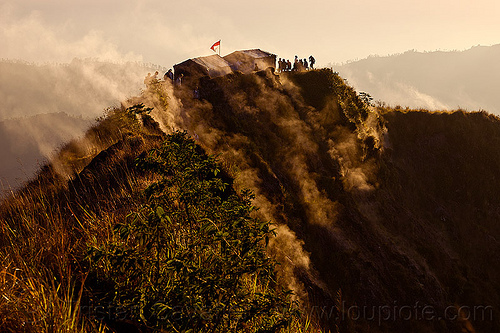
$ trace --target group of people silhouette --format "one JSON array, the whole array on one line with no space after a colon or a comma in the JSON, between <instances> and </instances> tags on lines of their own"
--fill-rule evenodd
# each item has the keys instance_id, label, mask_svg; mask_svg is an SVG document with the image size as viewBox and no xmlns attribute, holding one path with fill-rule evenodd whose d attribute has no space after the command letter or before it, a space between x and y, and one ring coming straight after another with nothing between
<instances>
[{"instance_id":1,"label":"group of people silhouette","mask_svg":"<svg viewBox=\"0 0 500 333\"><path fill-rule=\"evenodd\" d=\"M278 69L277 67L278 72L297 71L303 71L311 69L314 69L315 59L312 55L310 56L309 57L309 61L305 58L300 60L296 54L293 65L290 61L291 60L287 60L280 58L279 57L278 64Z\"/></svg>"}]
</instances>

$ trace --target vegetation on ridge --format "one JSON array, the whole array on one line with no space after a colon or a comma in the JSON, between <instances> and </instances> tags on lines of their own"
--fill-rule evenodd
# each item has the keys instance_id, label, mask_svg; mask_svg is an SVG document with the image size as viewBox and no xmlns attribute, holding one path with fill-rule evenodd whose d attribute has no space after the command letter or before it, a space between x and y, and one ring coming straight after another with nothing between
<instances>
[{"instance_id":1,"label":"vegetation on ridge","mask_svg":"<svg viewBox=\"0 0 500 333\"><path fill-rule=\"evenodd\" d=\"M274 245L282 263L292 262L286 271L286 276L309 303L312 313L321 308L316 318L326 327L347 332L458 332L472 325L476 330L493 331L498 322L498 268L493 259L498 251L498 203L494 188L499 188L497 162L500 153L496 146L486 144L497 139L498 118L478 113L449 112L437 113L395 110L370 105L369 96L358 95L331 69L275 76L270 70L246 76L238 73L208 80L200 86L201 101L179 91L178 96L183 104L189 106L188 128L210 152L220 154L226 162L245 176L238 179L240 185L254 189L263 215L283 226ZM394 313L390 320L375 310L420 305L428 305L436 314L429 320L414 315L407 320ZM484 306L482 315L449 318L442 314L448 310L454 314L461 307ZM360 317L348 315L352 308L370 310ZM286 228L296 235L296 243Z\"/></svg>"},{"instance_id":2,"label":"vegetation on ridge","mask_svg":"<svg viewBox=\"0 0 500 333\"><path fill-rule=\"evenodd\" d=\"M144 169L158 176L159 180L152 183L145 190L145 203L115 226L111 242L93 245L90 250L91 270L96 279L92 283L92 295L99 295L93 304L99 304L107 313L109 308L119 311L120 315L149 327L153 327L176 331L275 331L281 327L286 327L294 314L294 306L286 292L276 283L273 261L265 254L263 246L269 241L269 223L250 217L252 209L249 193L237 194L230 186L231 179L220 169L213 157L206 156L196 144L183 133L177 132L167 137L166 141L160 148L150 151L145 159L140 161Z\"/></svg>"},{"instance_id":3,"label":"vegetation on ridge","mask_svg":"<svg viewBox=\"0 0 500 333\"><path fill-rule=\"evenodd\" d=\"M232 186L233 181L213 157L208 155L182 131L165 136L148 114L151 109L138 104L128 108L113 109L92 128L82 140L70 142L63 148L54 164L45 166L34 180L1 206L0 248L0 292L0 327L1 331L30 332L69 331L73 332L142 331L283 331L292 325L294 331L307 330L311 323L299 319L296 305L291 296L276 280L275 261L264 252L271 233L268 221L262 221L250 216L253 209L250 192L237 193Z\"/></svg>"},{"instance_id":4,"label":"vegetation on ridge","mask_svg":"<svg viewBox=\"0 0 500 333\"><path fill-rule=\"evenodd\" d=\"M330 69L277 75L268 70L246 75L236 72L220 78L201 78L197 98L187 83L176 87L169 96L158 81L130 104L134 107L114 109L80 141L65 146L57 161L41 170L39 177L0 207L1 283L0 316L2 329L13 331L189 331L255 331L268 329L284 332L316 331L317 327L339 332L496 332L500 299L498 291L499 215L498 147L488 143L500 141L500 120L485 113L444 112L437 113L372 106L368 95L358 94ZM165 113L165 129L176 124L195 137L197 145L183 131L166 136L148 113ZM434 311L432 319L401 311L419 306ZM245 187L253 190L258 210L251 207ZM302 316L298 317L292 298L299 301ZM471 313L472 309L478 304L484 312ZM176 108L166 105L174 97Z\"/></svg>"}]
</instances>

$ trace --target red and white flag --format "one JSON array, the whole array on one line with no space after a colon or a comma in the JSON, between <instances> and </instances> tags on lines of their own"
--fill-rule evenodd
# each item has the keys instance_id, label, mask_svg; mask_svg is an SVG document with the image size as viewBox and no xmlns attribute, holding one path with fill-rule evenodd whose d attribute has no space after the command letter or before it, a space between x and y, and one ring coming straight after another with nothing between
<instances>
[{"instance_id":1,"label":"red and white flag","mask_svg":"<svg viewBox=\"0 0 500 333\"><path fill-rule=\"evenodd\" d=\"M212 48L209 48L215 52L217 51L214 49L218 48L220 51L220 40L216 42L210 47Z\"/></svg>"}]
</instances>

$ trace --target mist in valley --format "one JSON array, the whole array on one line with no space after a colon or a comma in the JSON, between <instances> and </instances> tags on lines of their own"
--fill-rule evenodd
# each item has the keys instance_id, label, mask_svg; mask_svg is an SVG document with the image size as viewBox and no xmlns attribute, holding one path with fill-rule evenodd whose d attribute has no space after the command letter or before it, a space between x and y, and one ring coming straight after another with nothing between
<instances>
[{"instance_id":1,"label":"mist in valley","mask_svg":"<svg viewBox=\"0 0 500 333\"><path fill-rule=\"evenodd\" d=\"M25 181L33 176L39 165L49 160L61 145L84 134L85 130L98 118L105 116L107 109L120 106L126 99L139 94L144 86L143 81L147 73L164 69L159 66L148 65L137 62L107 62L94 59L75 59L69 63L53 64L38 64L12 60L4 60L0 62L0 125L1 147L0 177L3 191L8 191L16 188Z\"/></svg>"},{"instance_id":2,"label":"mist in valley","mask_svg":"<svg viewBox=\"0 0 500 333\"><path fill-rule=\"evenodd\" d=\"M469 111L485 110L496 115L500 115L500 103L498 99L497 92L500 82L500 45L492 46L478 46L462 51L442 51L426 52L408 51L404 53L388 56L374 56L361 60L332 66L337 71L354 87L359 91L368 92L374 99L392 106L397 106L435 110L446 110L461 109Z\"/></svg>"}]
</instances>

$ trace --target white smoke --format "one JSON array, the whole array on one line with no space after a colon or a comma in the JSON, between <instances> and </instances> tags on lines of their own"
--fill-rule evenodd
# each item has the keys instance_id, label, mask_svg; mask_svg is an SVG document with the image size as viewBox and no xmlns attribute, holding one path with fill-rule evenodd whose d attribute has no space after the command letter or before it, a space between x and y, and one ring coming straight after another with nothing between
<instances>
[{"instance_id":1,"label":"white smoke","mask_svg":"<svg viewBox=\"0 0 500 333\"><path fill-rule=\"evenodd\" d=\"M87 127L93 120L104 115L106 109L113 106L117 107L128 98L139 95L147 72L154 70L139 63L111 63L92 60L75 60L68 64L57 64L37 65L16 61L1 61L0 66L0 121L10 120L0 127L0 136L4 138L1 145L0 175L5 183L14 186L33 176L39 165L50 159L54 152L63 144L82 135Z\"/></svg>"},{"instance_id":2,"label":"white smoke","mask_svg":"<svg viewBox=\"0 0 500 333\"><path fill-rule=\"evenodd\" d=\"M104 110L111 106L117 106L127 98L140 94L144 77L151 69L139 63L111 63L92 60L80 60L74 59L71 63L56 65L35 65L21 62L7 61L0 62L0 99L2 103L0 107L0 120L46 113L64 112L68 114L88 118L94 118L102 115Z\"/></svg>"},{"instance_id":3,"label":"white smoke","mask_svg":"<svg viewBox=\"0 0 500 333\"><path fill-rule=\"evenodd\" d=\"M62 113L55 113L53 114L43 114L31 117L13 119L0 122L0 149L1 153L0 174L0 198L1 192L17 188L25 181L33 176L38 169L49 160L64 143L82 135L92 122L81 118L75 118Z\"/></svg>"}]
</instances>

